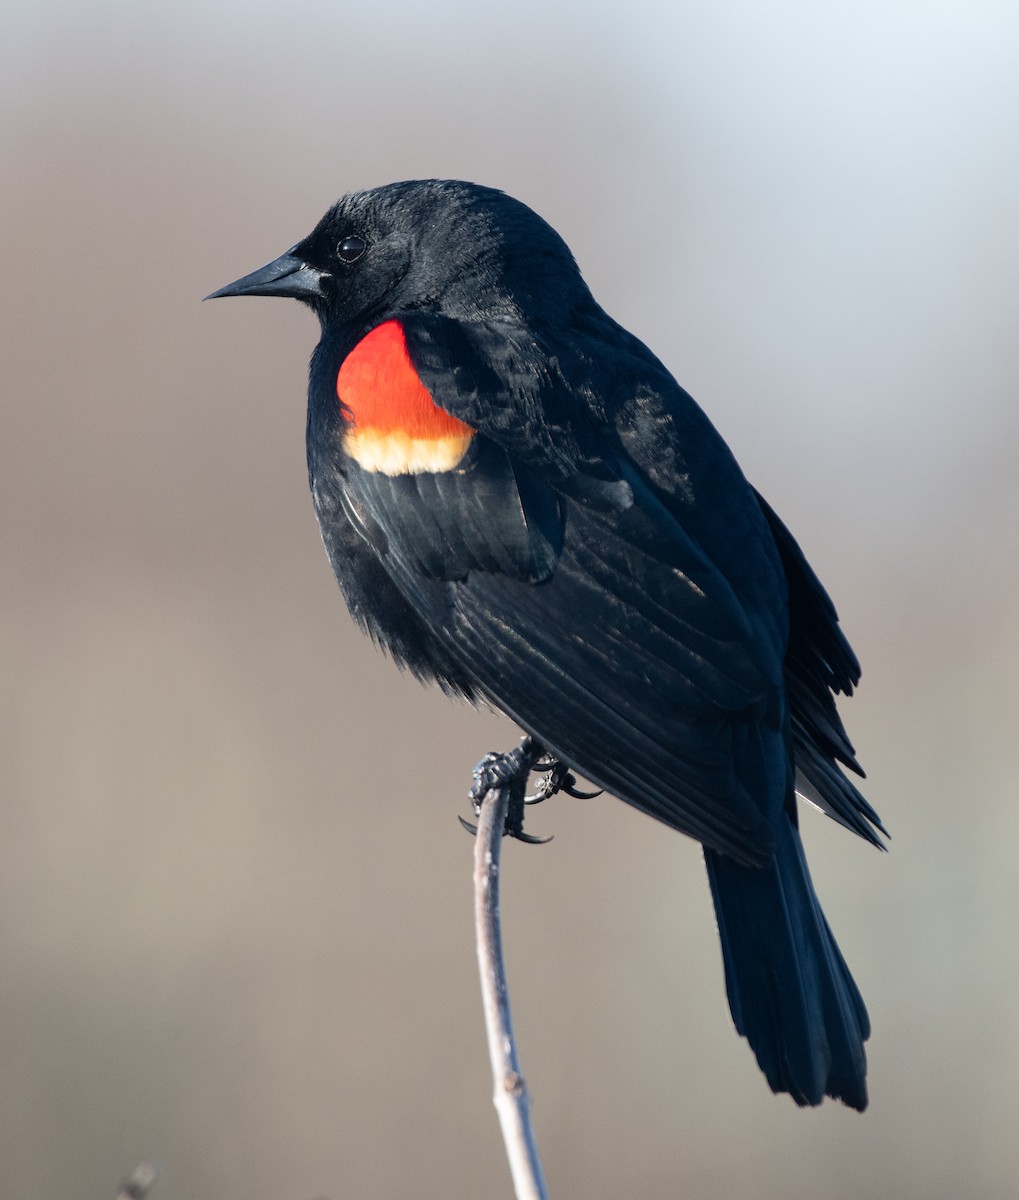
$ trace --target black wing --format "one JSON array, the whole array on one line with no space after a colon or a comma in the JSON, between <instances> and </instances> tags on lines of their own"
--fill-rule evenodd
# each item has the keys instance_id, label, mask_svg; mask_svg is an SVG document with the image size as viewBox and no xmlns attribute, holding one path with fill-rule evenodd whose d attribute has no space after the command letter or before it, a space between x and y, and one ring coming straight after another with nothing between
<instances>
[{"instance_id":1,"label":"black wing","mask_svg":"<svg viewBox=\"0 0 1019 1200\"><path fill-rule=\"evenodd\" d=\"M789 775L782 673L785 638L785 584L777 552L752 492L706 419L650 355L631 339L612 349L611 370L599 361L599 337L571 363L558 362L516 331L415 316L403 321L412 360L436 402L478 431L466 460L452 472L392 476L364 470L349 460L341 470L344 512L424 629L431 631L458 674L584 775L652 815L745 862L764 861L772 848L770 825L787 800Z\"/></svg>"},{"instance_id":2,"label":"black wing","mask_svg":"<svg viewBox=\"0 0 1019 1200\"><path fill-rule=\"evenodd\" d=\"M786 660L786 680L795 758L797 791L833 818L880 848L884 847L874 828L889 836L875 810L836 765L841 763L860 776L864 776L835 705L834 693L851 695L860 678L860 665L838 623L836 608L791 534L763 497L755 493L771 528L789 581L790 637Z\"/></svg>"}]
</instances>

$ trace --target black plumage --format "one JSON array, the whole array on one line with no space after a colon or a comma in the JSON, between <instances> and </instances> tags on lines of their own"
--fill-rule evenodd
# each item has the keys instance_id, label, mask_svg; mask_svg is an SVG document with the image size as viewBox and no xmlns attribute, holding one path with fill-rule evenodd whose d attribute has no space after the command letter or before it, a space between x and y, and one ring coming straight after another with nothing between
<instances>
[{"instance_id":1,"label":"black plumage","mask_svg":"<svg viewBox=\"0 0 1019 1200\"><path fill-rule=\"evenodd\" d=\"M288 254L215 294L293 295L318 312L323 335L311 362L307 457L316 511L334 570L354 619L397 661L449 691L502 708L562 762L637 808L702 841L720 930L730 1005L737 1028L749 1040L772 1087L814 1105L827 1094L864 1108L867 1012L823 916L811 883L797 828L796 787L831 816L878 846L879 819L838 765L861 774L833 700L856 685L860 671L829 599L788 530L749 484L710 421L649 350L596 305L562 239L532 211L502 193L467 183L432 180L396 184L343 198ZM435 407L468 427L467 449L429 469L399 449L427 429L428 411L402 426L400 388L366 402L337 392L339 370L386 322L397 322L407 361ZM352 432L364 426L390 457L359 458Z\"/></svg>"}]
</instances>

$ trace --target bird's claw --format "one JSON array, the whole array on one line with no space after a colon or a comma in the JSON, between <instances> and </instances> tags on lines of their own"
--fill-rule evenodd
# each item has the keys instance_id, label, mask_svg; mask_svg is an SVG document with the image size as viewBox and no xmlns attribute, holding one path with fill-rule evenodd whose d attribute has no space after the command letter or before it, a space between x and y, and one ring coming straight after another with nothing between
<instances>
[{"instance_id":1,"label":"bird's claw","mask_svg":"<svg viewBox=\"0 0 1019 1200\"><path fill-rule=\"evenodd\" d=\"M489 752L475 765L469 796L476 816L480 815L482 802L489 791L507 785L510 789L510 801L503 833L527 844L543 844L552 838L539 838L523 832L523 811L526 800L524 793L527 778L537 765L552 761L535 741L527 735L515 750L504 754ZM460 816L460 824L474 836L477 832L477 827Z\"/></svg>"},{"instance_id":2,"label":"bird's claw","mask_svg":"<svg viewBox=\"0 0 1019 1200\"><path fill-rule=\"evenodd\" d=\"M476 816L480 815L481 805L487 793L498 787L509 786L511 790L510 803L503 833L529 844L542 844L552 839L536 837L523 833L524 807L542 802L560 792L576 798L589 799L601 794L600 790L584 791L577 788L577 779L572 771L528 736L515 750L504 754L489 752L475 765L469 796ZM543 771L533 794L524 794L528 775ZM477 832L477 827L461 817L460 824L474 836Z\"/></svg>"},{"instance_id":3,"label":"bird's claw","mask_svg":"<svg viewBox=\"0 0 1019 1200\"><path fill-rule=\"evenodd\" d=\"M515 830L508 827L504 830L504 835L508 835L525 844L538 845L545 844L553 840L553 834L545 837L540 837L524 833L522 826Z\"/></svg>"},{"instance_id":4,"label":"bird's claw","mask_svg":"<svg viewBox=\"0 0 1019 1200\"><path fill-rule=\"evenodd\" d=\"M545 756L535 764L535 769L545 769L545 773L538 782L534 793L525 797L524 803L528 805L538 804L560 792L575 798L588 799L601 795L601 788L594 791L583 791L578 788L576 776L564 764L549 756Z\"/></svg>"},{"instance_id":5,"label":"bird's claw","mask_svg":"<svg viewBox=\"0 0 1019 1200\"><path fill-rule=\"evenodd\" d=\"M590 799L595 798L603 794L604 789L597 789L590 791L581 790L575 787L576 781L572 776L563 786L561 790L572 797L582 799Z\"/></svg>"},{"instance_id":6,"label":"bird's claw","mask_svg":"<svg viewBox=\"0 0 1019 1200\"><path fill-rule=\"evenodd\" d=\"M504 754L489 752L473 767L472 784L468 795L477 811L486 794L491 790L511 782L522 768L522 761L519 756L519 750Z\"/></svg>"}]
</instances>

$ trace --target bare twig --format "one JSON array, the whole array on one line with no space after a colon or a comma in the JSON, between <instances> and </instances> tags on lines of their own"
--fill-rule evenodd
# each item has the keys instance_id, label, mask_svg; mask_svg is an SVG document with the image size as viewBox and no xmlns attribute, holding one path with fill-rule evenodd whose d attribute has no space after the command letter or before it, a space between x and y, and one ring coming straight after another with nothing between
<instances>
[{"instance_id":1,"label":"bare twig","mask_svg":"<svg viewBox=\"0 0 1019 1200\"><path fill-rule=\"evenodd\" d=\"M511 1020L509 996L502 951L499 906L499 867L501 842L513 791L518 788L521 805L533 756L520 750L500 758L499 765L507 767L499 779L498 771L488 775L489 785L475 798L479 811L474 868L475 915L478 957L486 1028L494 1085L494 1100L511 1169L517 1200L547 1200L547 1191L530 1117L530 1099L519 1064Z\"/></svg>"}]
</instances>

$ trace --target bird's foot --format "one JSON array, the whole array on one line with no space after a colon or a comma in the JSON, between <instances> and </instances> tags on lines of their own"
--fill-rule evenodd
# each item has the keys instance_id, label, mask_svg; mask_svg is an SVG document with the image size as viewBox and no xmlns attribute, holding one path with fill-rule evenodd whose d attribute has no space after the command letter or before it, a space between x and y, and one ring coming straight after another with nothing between
<instances>
[{"instance_id":1,"label":"bird's foot","mask_svg":"<svg viewBox=\"0 0 1019 1200\"><path fill-rule=\"evenodd\" d=\"M490 790L506 785L511 789L504 834L531 844L541 844L552 839L532 837L523 831L524 806L540 803L560 792L578 798L587 799L599 795L601 790L583 791L578 788L575 774L529 736L525 736L518 747L509 753L489 752L474 768L472 786L468 795L478 816L482 802ZM526 794L527 777L538 772L542 773L532 794ZM461 824L472 834L476 833L476 827L461 817Z\"/></svg>"},{"instance_id":2,"label":"bird's foot","mask_svg":"<svg viewBox=\"0 0 1019 1200\"><path fill-rule=\"evenodd\" d=\"M528 777L535 769L549 769L553 761L533 738L525 736L517 748L507 753L489 752L474 768L472 784L469 794L476 815L480 815L481 805L488 792L499 787L508 787L510 791L508 810L503 833L529 844L541 844L552 839L535 837L525 833L523 827L524 806L528 803L526 788ZM459 822L472 834L476 834L476 827L461 817ZM555 789L546 793L553 794Z\"/></svg>"},{"instance_id":3,"label":"bird's foot","mask_svg":"<svg viewBox=\"0 0 1019 1200\"><path fill-rule=\"evenodd\" d=\"M601 788L594 791L583 791L578 788L576 775L562 762L545 753L532 767L532 772L543 771L544 773L537 782L534 792L525 797L524 804L529 805L538 804L560 792L575 798L588 799L601 795Z\"/></svg>"},{"instance_id":4,"label":"bird's foot","mask_svg":"<svg viewBox=\"0 0 1019 1200\"><path fill-rule=\"evenodd\" d=\"M545 757L545 751L530 736L525 736L518 747L507 753L489 752L475 765L469 797L477 808L489 790L502 786L512 785L516 782L526 783L527 777Z\"/></svg>"}]
</instances>

